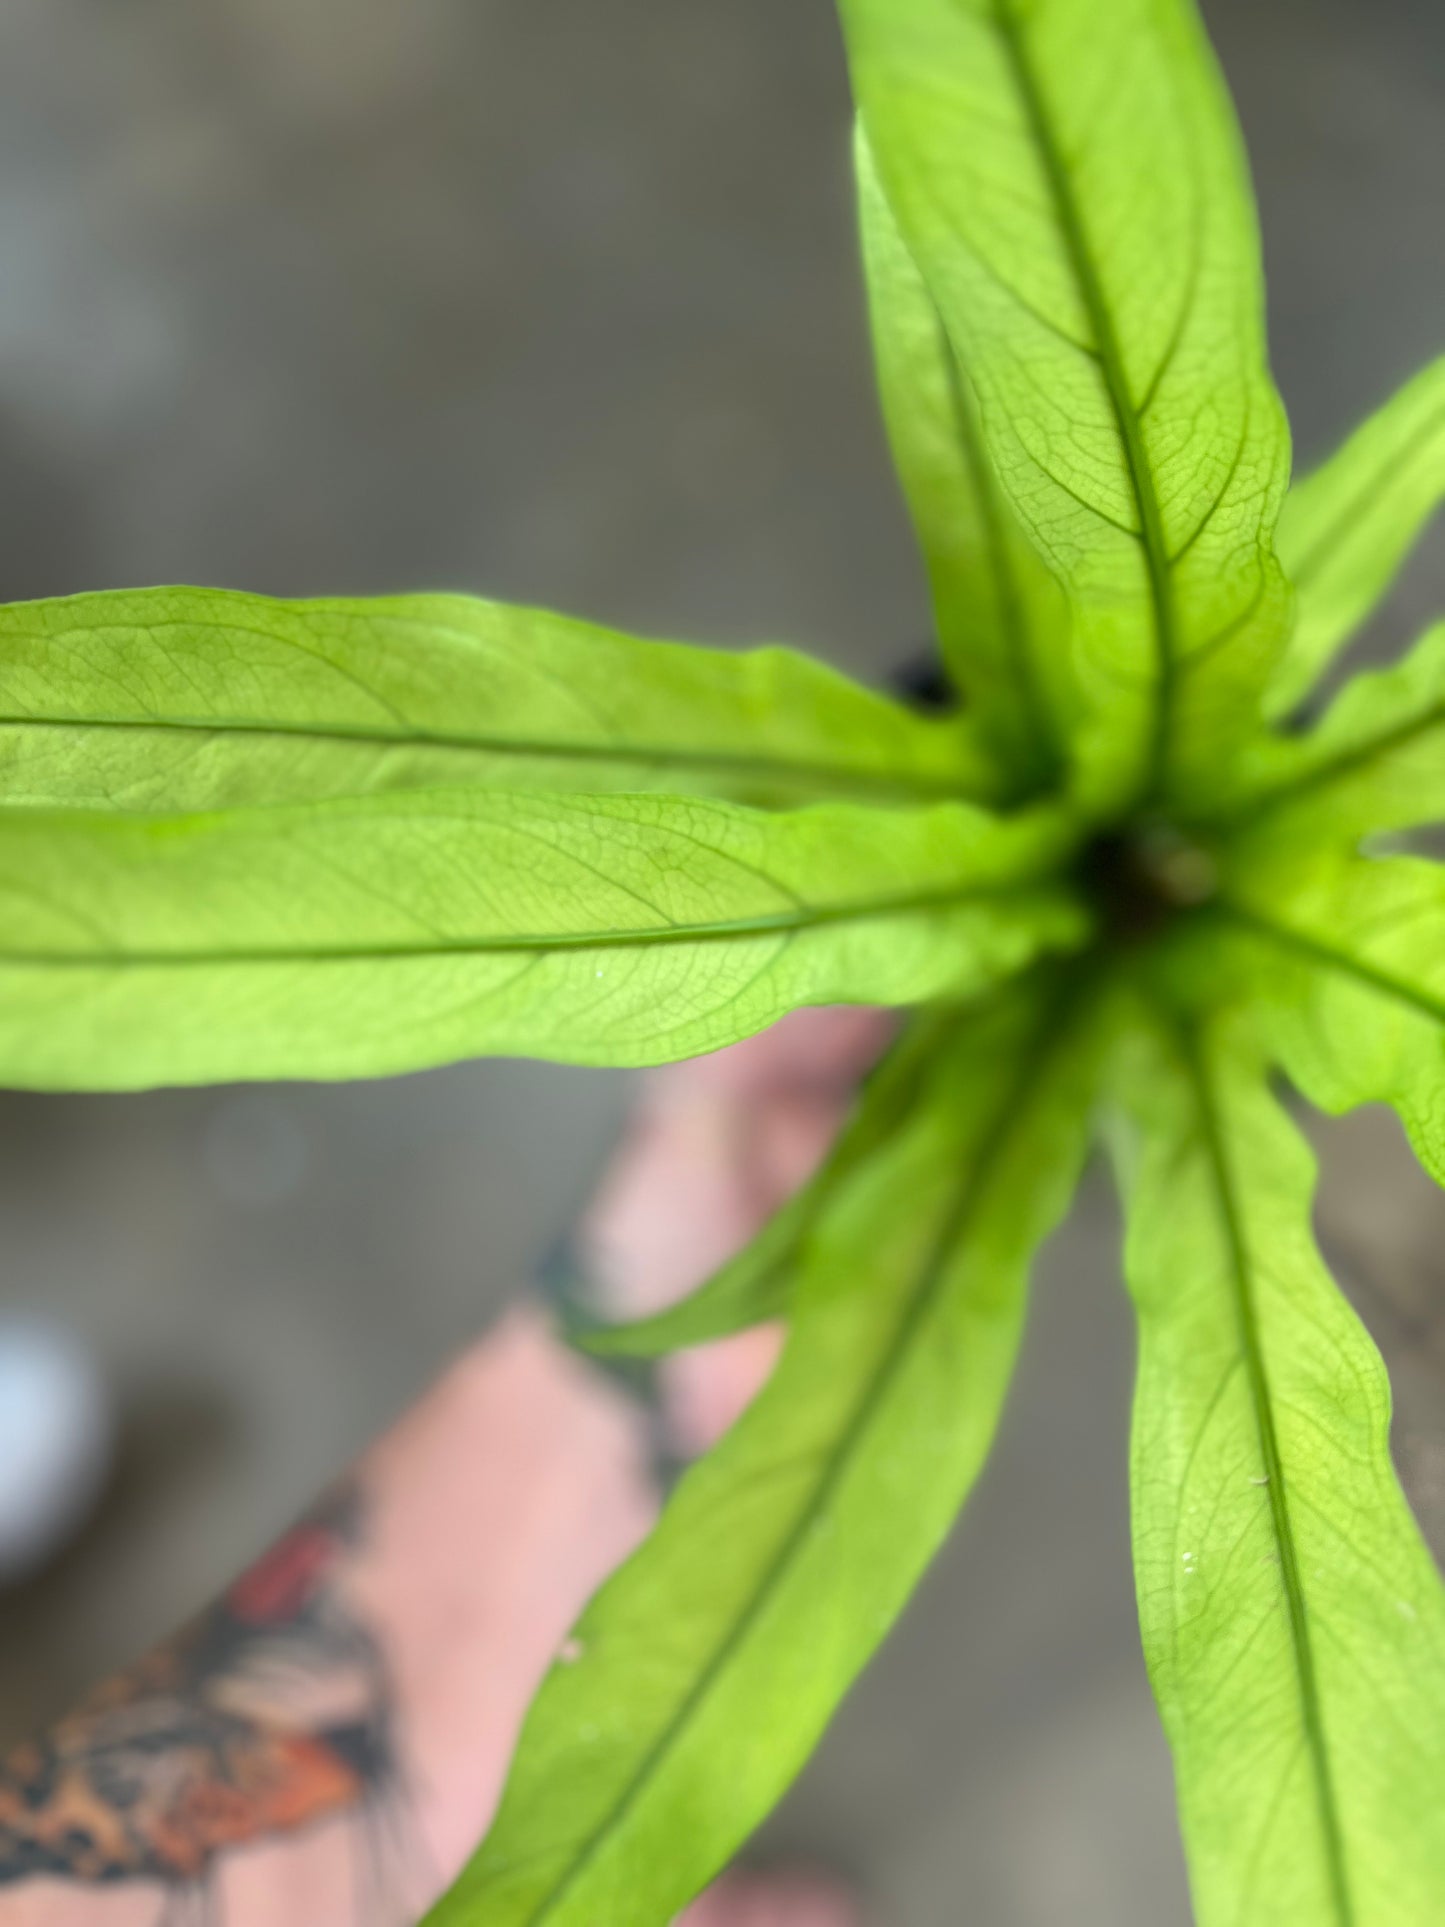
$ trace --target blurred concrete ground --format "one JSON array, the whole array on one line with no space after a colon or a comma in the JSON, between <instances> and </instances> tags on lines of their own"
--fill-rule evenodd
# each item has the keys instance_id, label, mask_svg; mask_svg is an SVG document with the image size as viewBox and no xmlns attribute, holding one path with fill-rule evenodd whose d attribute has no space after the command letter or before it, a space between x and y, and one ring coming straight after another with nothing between
<instances>
[{"instance_id":1,"label":"blurred concrete ground","mask_svg":"<svg viewBox=\"0 0 1445 1927\"><path fill-rule=\"evenodd\" d=\"M793 639L877 674L926 631L920 585L873 411L851 244L843 73L827 0L413 0L206 0L7 0L0 33L0 595L180 579L291 593L469 586L702 640ZM217 1584L493 1315L566 1222L622 1111L625 1079L489 1063L379 1086L232 1091L99 1100L0 1098L0 1218L5 1298L69 1318L106 1360L124 1409L126 1447L111 1509L48 1579L0 1602L0 1730L13 1734L173 1621ZM1122 1474L1131 1342L1116 1286L1114 1207L1097 1180L1050 1258L1003 1446L967 1522L768 1838L856 1866L890 1927L1134 1927L1187 1920L1163 1756L1136 1652ZM1432 0L1217 0L1207 7L1255 149L1269 260L1275 356L1305 461L1445 341L1445 18ZM1438 1547L1445 1539L1445 1206L1410 1170L1394 1127L1371 1117L1326 1132L1326 1239L1397 1371L1399 1457ZM1379 629L1384 648L1445 610L1445 542L1436 539Z\"/></svg>"}]
</instances>

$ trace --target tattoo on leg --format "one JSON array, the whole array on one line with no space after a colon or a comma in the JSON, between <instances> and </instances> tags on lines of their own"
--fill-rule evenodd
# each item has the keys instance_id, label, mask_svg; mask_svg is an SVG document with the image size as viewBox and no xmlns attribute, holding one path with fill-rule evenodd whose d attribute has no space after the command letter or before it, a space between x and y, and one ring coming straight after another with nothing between
<instances>
[{"instance_id":1,"label":"tattoo on leg","mask_svg":"<svg viewBox=\"0 0 1445 1927\"><path fill-rule=\"evenodd\" d=\"M42 1875L88 1884L153 1883L163 1888L165 1924L215 1921L213 1876L220 1856L233 1849L343 1818L374 1844L377 1828L406 1822L395 1743L393 1697L382 1649L344 1597L344 1563L361 1534L361 1505L353 1486L332 1493L200 1617L134 1667L107 1682L48 1733L19 1747L0 1767L0 1887Z\"/></svg>"}]
</instances>

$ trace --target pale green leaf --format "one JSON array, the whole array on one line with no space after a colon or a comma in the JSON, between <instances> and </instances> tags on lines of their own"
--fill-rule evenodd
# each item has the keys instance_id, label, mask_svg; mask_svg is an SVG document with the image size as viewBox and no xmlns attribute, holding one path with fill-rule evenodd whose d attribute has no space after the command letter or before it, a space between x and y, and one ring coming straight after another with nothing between
<instances>
[{"instance_id":1,"label":"pale green leaf","mask_svg":"<svg viewBox=\"0 0 1445 1927\"><path fill-rule=\"evenodd\" d=\"M1210 790L1253 715L1285 632L1289 600L1270 540L1288 469L1288 428L1265 366L1258 243L1244 159L1223 85L1189 0L840 0L856 91L885 194L976 392L985 445L1013 509L1070 595L1084 789L1095 804Z\"/></svg>"},{"instance_id":2,"label":"pale green leaf","mask_svg":"<svg viewBox=\"0 0 1445 1927\"><path fill-rule=\"evenodd\" d=\"M883 802L979 793L984 768L962 724L919 717L797 653L771 647L739 655L634 639L568 617L457 596L287 602L217 590L163 589L100 594L0 607L0 802L183 812L422 787L479 786L712 793L752 802L800 802L831 795Z\"/></svg>"},{"instance_id":3,"label":"pale green leaf","mask_svg":"<svg viewBox=\"0 0 1445 1927\"><path fill-rule=\"evenodd\" d=\"M684 1478L653 1537L591 1603L533 1705L494 1830L429 1927L661 1927L739 1846L796 1773L843 1693L894 1620L977 1475L993 1435L1020 1337L1031 1255L1066 1207L1086 1140L1090 1058L1053 986L1032 986L972 1021L937 1058L928 1098L874 1158L851 1173L808 1249L787 1347L772 1382L719 1447Z\"/></svg>"},{"instance_id":4,"label":"pale green leaf","mask_svg":"<svg viewBox=\"0 0 1445 1927\"><path fill-rule=\"evenodd\" d=\"M1445 868L1417 858L1349 858L1303 863L1289 842L1245 849L1233 862L1222 912L1251 947L1252 991L1272 1048L1294 1081L1319 1107L1336 1114L1367 1102L1388 1102L1398 1111L1426 1168L1445 1184Z\"/></svg>"},{"instance_id":5,"label":"pale green leaf","mask_svg":"<svg viewBox=\"0 0 1445 1927\"><path fill-rule=\"evenodd\" d=\"M1138 1057L1129 1095L1142 1142L1129 1147L1127 1270L1138 1313L1139 1349L1131 1457L1136 1582L1146 1659L1172 1750L1196 1919L1204 1927L1434 1927L1445 1915L1445 1598L1389 1460L1390 1389L1377 1351L1321 1263L1309 1233L1313 1159L1267 1089L1256 1051L1227 1035L1190 1028Z\"/></svg>"},{"instance_id":6,"label":"pale green leaf","mask_svg":"<svg viewBox=\"0 0 1445 1927\"><path fill-rule=\"evenodd\" d=\"M1370 417L1323 466L1293 487L1285 501L1278 528L1278 553L1297 594L1294 632L1268 689L1267 708L1275 716L1288 710L1307 695L1314 682L1386 594L1414 542L1445 498L1445 360L1444 356L1426 368Z\"/></svg>"},{"instance_id":7,"label":"pale green leaf","mask_svg":"<svg viewBox=\"0 0 1445 1927\"><path fill-rule=\"evenodd\" d=\"M1058 861L1063 832L1054 818L998 822L962 804L911 812L836 805L774 815L704 799L474 791L414 791L186 819L0 810L0 1085L114 1088L248 1078L374 1076L496 1051L587 1063L637 1064L708 1051L761 1028L799 1004L838 1002L898 1003L973 992L1046 946L1078 939L1082 915L1062 886L1037 880Z\"/></svg>"},{"instance_id":8,"label":"pale green leaf","mask_svg":"<svg viewBox=\"0 0 1445 1927\"><path fill-rule=\"evenodd\" d=\"M1233 857L1223 916L1250 946L1251 989L1273 1049L1294 1081L1321 1108L1336 1114L1369 1102L1388 1102L1399 1112L1423 1165L1445 1184L1445 870L1432 862L1404 857L1362 859L1339 853L1304 862L1290 840L1261 837Z\"/></svg>"},{"instance_id":9,"label":"pale green leaf","mask_svg":"<svg viewBox=\"0 0 1445 1927\"><path fill-rule=\"evenodd\" d=\"M1272 836L1292 833L1305 843L1354 840L1370 833L1414 828L1445 820L1445 624L1430 631L1409 655L1388 670L1356 676L1345 688L1316 727L1299 736L1260 735L1241 762L1237 789L1226 802L1229 814L1257 829L1268 823Z\"/></svg>"},{"instance_id":10,"label":"pale green leaf","mask_svg":"<svg viewBox=\"0 0 1445 1927\"><path fill-rule=\"evenodd\" d=\"M889 210L861 122L854 142L863 255L881 402L894 458L927 564L941 653L1004 772L1020 791L1056 778L1069 692L1060 686L1068 670L1067 609L1060 591L1003 497L983 440L974 399L939 314Z\"/></svg>"},{"instance_id":11,"label":"pale green leaf","mask_svg":"<svg viewBox=\"0 0 1445 1927\"><path fill-rule=\"evenodd\" d=\"M704 1343L789 1314L806 1246L825 1223L830 1206L847 1179L903 1126L926 1081L941 1045L959 1020L951 1011L925 1011L916 1016L863 1084L850 1115L820 1168L768 1221L758 1234L687 1298L650 1317L618 1325L581 1327L570 1334L582 1348L597 1355L653 1356Z\"/></svg>"}]
</instances>

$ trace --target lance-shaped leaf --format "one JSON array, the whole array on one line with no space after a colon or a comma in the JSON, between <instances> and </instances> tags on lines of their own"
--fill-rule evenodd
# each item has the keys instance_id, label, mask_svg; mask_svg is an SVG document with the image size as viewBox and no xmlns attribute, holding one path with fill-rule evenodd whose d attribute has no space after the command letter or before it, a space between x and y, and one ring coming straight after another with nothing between
<instances>
[{"instance_id":1,"label":"lance-shaped leaf","mask_svg":"<svg viewBox=\"0 0 1445 1927\"><path fill-rule=\"evenodd\" d=\"M413 788L470 785L706 793L771 804L832 795L886 803L980 793L982 763L960 722L921 718L799 654L774 647L739 655L646 641L545 612L456 596L289 602L216 590L164 589L88 595L0 608L0 803L182 812Z\"/></svg>"},{"instance_id":2,"label":"lance-shaped leaf","mask_svg":"<svg viewBox=\"0 0 1445 1927\"><path fill-rule=\"evenodd\" d=\"M888 207L861 122L855 134L855 161L863 254L881 403L894 458L927 566L941 651L1002 770L1017 789L1026 790L1057 776L1063 723L1070 710L1066 606L1059 588L1024 534L1000 487L982 436L975 400L939 314Z\"/></svg>"},{"instance_id":3,"label":"lance-shaped leaf","mask_svg":"<svg viewBox=\"0 0 1445 1927\"><path fill-rule=\"evenodd\" d=\"M978 1473L995 1427L1019 1341L1031 1255L1065 1208L1085 1143L1089 1057L1055 991L1034 986L978 1018L939 1059L929 1098L872 1161L852 1174L808 1251L788 1344L772 1382L740 1422L681 1483L653 1536L589 1606L530 1713L495 1828L457 1886L430 1918L431 1927L662 1927L751 1832L796 1773L837 1703L900 1610Z\"/></svg>"},{"instance_id":4,"label":"lance-shaped leaf","mask_svg":"<svg viewBox=\"0 0 1445 1927\"><path fill-rule=\"evenodd\" d=\"M1386 594L1414 542L1445 497L1445 357L1427 367L1368 419L1323 466L1291 488L1279 520L1278 553L1296 592L1296 625L1267 693L1268 712L1281 715L1306 696L1319 675Z\"/></svg>"},{"instance_id":5,"label":"lance-shaped leaf","mask_svg":"<svg viewBox=\"0 0 1445 1927\"><path fill-rule=\"evenodd\" d=\"M1243 155L1224 88L1189 0L839 0L858 99L885 195L976 392L985 443L1006 495L1073 600L1074 675L1086 711L1078 735L1088 793L1102 801L1207 790L1253 713L1283 637L1288 600L1270 538L1288 467L1287 426L1265 367L1257 236Z\"/></svg>"},{"instance_id":6,"label":"lance-shaped leaf","mask_svg":"<svg viewBox=\"0 0 1445 1927\"><path fill-rule=\"evenodd\" d=\"M578 1327L571 1335L582 1348L600 1356L654 1357L686 1347L702 1344L789 1314L806 1248L849 1178L903 1127L935 1067L939 1051L961 1019L947 1010L920 1012L863 1083L851 1113L818 1171L773 1215L755 1237L690 1296L652 1316L622 1324Z\"/></svg>"},{"instance_id":7,"label":"lance-shaped leaf","mask_svg":"<svg viewBox=\"0 0 1445 1927\"><path fill-rule=\"evenodd\" d=\"M1196 1916L1200 1926L1429 1927L1445 1908L1445 1593L1394 1475L1389 1452L1390 1391L1377 1350L1319 1260L1309 1230L1313 1158L1268 1091L1256 1051L1226 1037L1188 1029L1137 1064L1131 1100L1144 1141L1129 1154L1127 1271L1138 1314L1139 1350L1131 1455L1133 1537L1144 1652L1172 1751Z\"/></svg>"},{"instance_id":8,"label":"lance-shaped leaf","mask_svg":"<svg viewBox=\"0 0 1445 1927\"><path fill-rule=\"evenodd\" d=\"M774 815L701 799L478 791L414 792L185 819L0 811L0 1085L116 1088L261 1077L335 1078L385 1074L481 1053L516 1053L586 1063L634 1064L690 1055L732 1042L808 1002L899 1002L972 992L1048 945L1077 939L1081 915L1063 888L1038 879L1057 860L1063 833L1054 818L999 822L961 804L908 813L839 805Z\"/></svg>"},{"instance_id":9,"label":"lance-shaped leaf","mask_svg":"<svg viewBox=\"0 0 1445 1927\"><path fill-rule=\"evenodd\" d=\"M1299 737L1262 735L1246 752L1226 811L1256 829L1268 822L1272 837L1292 828L1304 842L1355 840L1370 833L1413 828L1445 820L1445 627L1432 629L1405 659L1388 670L1358 676L1349 683L1317 726Z\"/></svg>"},{"instance_id":10,"label":"lance-shaped leaf","mask_svg":"<svg viewBox=\"0 0 1445 1927\"><path fill-rule=\"evenodd\" d=\"M1362 859L1345 856L1302 864L1291 842L1247 850L1234 859L1222 907L1226 918L1250 945L1254 964L1252 987L1273 1052L1312 1102L1335 1114L1368 1102L1388 1102L1399 1112L1422 1163L1445 1184L1445 868L1413 858Z\"/></svg>"}]
</instances>

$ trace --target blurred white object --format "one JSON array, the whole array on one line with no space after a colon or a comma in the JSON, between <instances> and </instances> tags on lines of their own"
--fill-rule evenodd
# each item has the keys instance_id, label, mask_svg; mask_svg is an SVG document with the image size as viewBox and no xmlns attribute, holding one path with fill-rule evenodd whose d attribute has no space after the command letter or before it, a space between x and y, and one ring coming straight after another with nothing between
<instances>
[{"instance_id":1,"label":"blurred white object","mask_svg":"<svg viewBox=\"0 0 1445 1927\"><path fill-rule=\"evenodd\" d=\"M111 1460L113 1414L97 1369L74 1337L39 1317L0 1314L0 1585L12 1583L44 1563L80 1526L99 1493Z\"/></svg>"}]
</instances>

